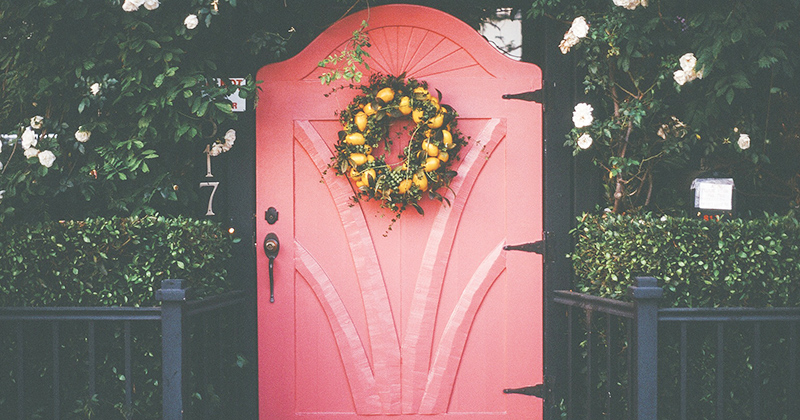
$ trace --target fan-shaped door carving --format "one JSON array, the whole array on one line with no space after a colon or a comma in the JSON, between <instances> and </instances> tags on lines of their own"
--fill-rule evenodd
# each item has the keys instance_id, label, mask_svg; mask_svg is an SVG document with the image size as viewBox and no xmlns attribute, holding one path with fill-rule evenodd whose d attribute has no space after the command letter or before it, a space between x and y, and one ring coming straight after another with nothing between
<instances>
[{"instance_id":1,"label":"fan-shaped door carving","mask_svg":"<svg viewBox=\"0 0 800 420\"><path fill-rule=\"evenodd\" d=\"M326 418L446 416L450 418L540 418L541 400L502 393L503 388L541 383L541 257L502 251L503 244L529 241L541 238L541 106L502 100L502 94L540 88L541 76L536 67L511 61L497 53L470 28L446 14L426 8L400 5L374 8L370 11L370 68L374 71L424 79L460 113L459 126L470 139L455 168L459 172L447 194L450 206L428 199L423 204L425 216L408 211L386 232L393 214L373 202L353 203L353 185L327 168L339 126L334 112L347 104L354 93L344 89L326 97L331 88L319 85L317 61L340 48L366 14L355 15L334 25L295 59L262 68L257 78L264 81L257 111L257 211L276 206L282 216L273 226L259 220L257 228L259 238L273 231L282 239L281 252L275 262L275 303L269 303L267 278L259 278L260 418ZM266 274L266 257L260 257L259 272Z\"/></svg>"}]
</instances>

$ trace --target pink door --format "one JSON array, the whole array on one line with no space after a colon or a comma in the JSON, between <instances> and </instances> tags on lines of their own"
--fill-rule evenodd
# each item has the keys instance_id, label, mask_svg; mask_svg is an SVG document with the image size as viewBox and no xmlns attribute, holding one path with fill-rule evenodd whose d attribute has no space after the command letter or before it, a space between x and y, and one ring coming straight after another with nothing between
<instances>
[{"instance_id":1,"label":"pink door","mask_svg":"<svg viewBox=\"0 0 800 420\"><path fill-rule=\"evenodd\" d=\"M542 88L539 68L503 57L469 26L439 11L410 5L387 5L351 16L332 26L297 57L262 68L257 79L263 81L257 109L257 200L259 249L266 235L273 232L281 244L274 262L274 302L270 302L268 259L261 251L258 262L260 419L353 419L358 418L541 419L542 407L539 398L506 394L501 390L542 383L542 264L540 255L502 251L503 246L542 239L541 105L501 99L503 94L524 92ZM353 204L354 185L327 169L340 126L335 111L345 108L356 92L346 88L326 97L332 88L319 84L317 62L341 49L363 19L369 19L370 71L418 78L443 93L443 101L459 113L459 126L470 142L461 152L448 206L433 200L423 200L424 216L409 208L387 233L392 214L373 201ZM272 225L261 217L270 206L279 212Z\"/></svg>"}]
</instances>

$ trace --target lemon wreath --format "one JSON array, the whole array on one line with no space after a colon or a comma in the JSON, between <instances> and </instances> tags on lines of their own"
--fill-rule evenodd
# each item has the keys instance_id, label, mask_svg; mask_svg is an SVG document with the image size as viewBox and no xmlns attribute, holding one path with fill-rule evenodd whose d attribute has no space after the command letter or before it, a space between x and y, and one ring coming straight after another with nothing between
<instances>
[{"instance_id":1,"label":"lemon wreath","mask_svg":"<svg viewBox=\"0 0 800 420\"><path fill-rule=\"evenodd\" d=\"M441 92L437 91L437 96L431 96L426 82L411 78L406 81L403 75L399 77L372 74L368 85L360 86L361 91L339 115L342 126L331 166L335 168L338 174L349 177L357 187L356 201L374 199L382 201L382 207L389 208L399 216L410 204L421 214L425 214L418 202L426 192L429 197L449 204L449 200L438 190L446 188L457 173L449 168L466 142L457 127L457 113L451 106L441 103ZM397 162L387 163L387 154L391 151L390 126L394 120L410 118L410 142L401 149Z\"/></svg>"}]
</instances>

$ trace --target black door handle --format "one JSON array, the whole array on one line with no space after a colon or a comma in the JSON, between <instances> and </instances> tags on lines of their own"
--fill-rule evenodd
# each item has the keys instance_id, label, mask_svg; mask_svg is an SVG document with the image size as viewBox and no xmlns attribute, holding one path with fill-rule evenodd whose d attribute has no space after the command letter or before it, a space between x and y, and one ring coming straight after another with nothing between
<instances>
[{"instance_id":1,"label":"black door handle","mask_svg":"<svg viewBox=\"0 0 800 420\"><path fill-rule=\"evenodd\" d=\"M278 238L275 233L268 233L265 238L264 243L264 251L269 260L269 271L270 293L270 302L274 302L274 276L273 272L274 268L274 261L277 256L279 252L280 246Z\"/></svg>"}]
</instances>

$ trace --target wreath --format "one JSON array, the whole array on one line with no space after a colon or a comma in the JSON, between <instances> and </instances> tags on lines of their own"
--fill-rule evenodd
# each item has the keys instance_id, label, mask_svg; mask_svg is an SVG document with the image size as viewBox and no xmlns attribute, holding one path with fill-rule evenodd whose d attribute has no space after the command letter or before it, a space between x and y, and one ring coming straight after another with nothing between
<instances>
[{"instance_id":1,"label":"wreath","mask_svg":"<svg viewBox=\"0 0 800 420\"><path fill-rule=\"evenodd\" d=\"M449 204L449 200L439 191L447 187L458 173L450 168L452 162L459 159L458 152L467 144L457 127L457 113L452 107L441 102L442 96L438 89L435 96L431 95L426 82L410 78L372 74L367 85L360 86L362 93L356 96L346 108L338 113L342 126L331 165L339 175L345 176L355 183L357 190L354 200L380 200L382 207L393 210L397 217L410 205L423 215L423 209L418 203L426 192L429 198ZM400 119L409 119L409 143L402 148L396 160L390 158L392 141L389 136L392 123Z\"/></svg>"}]
</instances>

